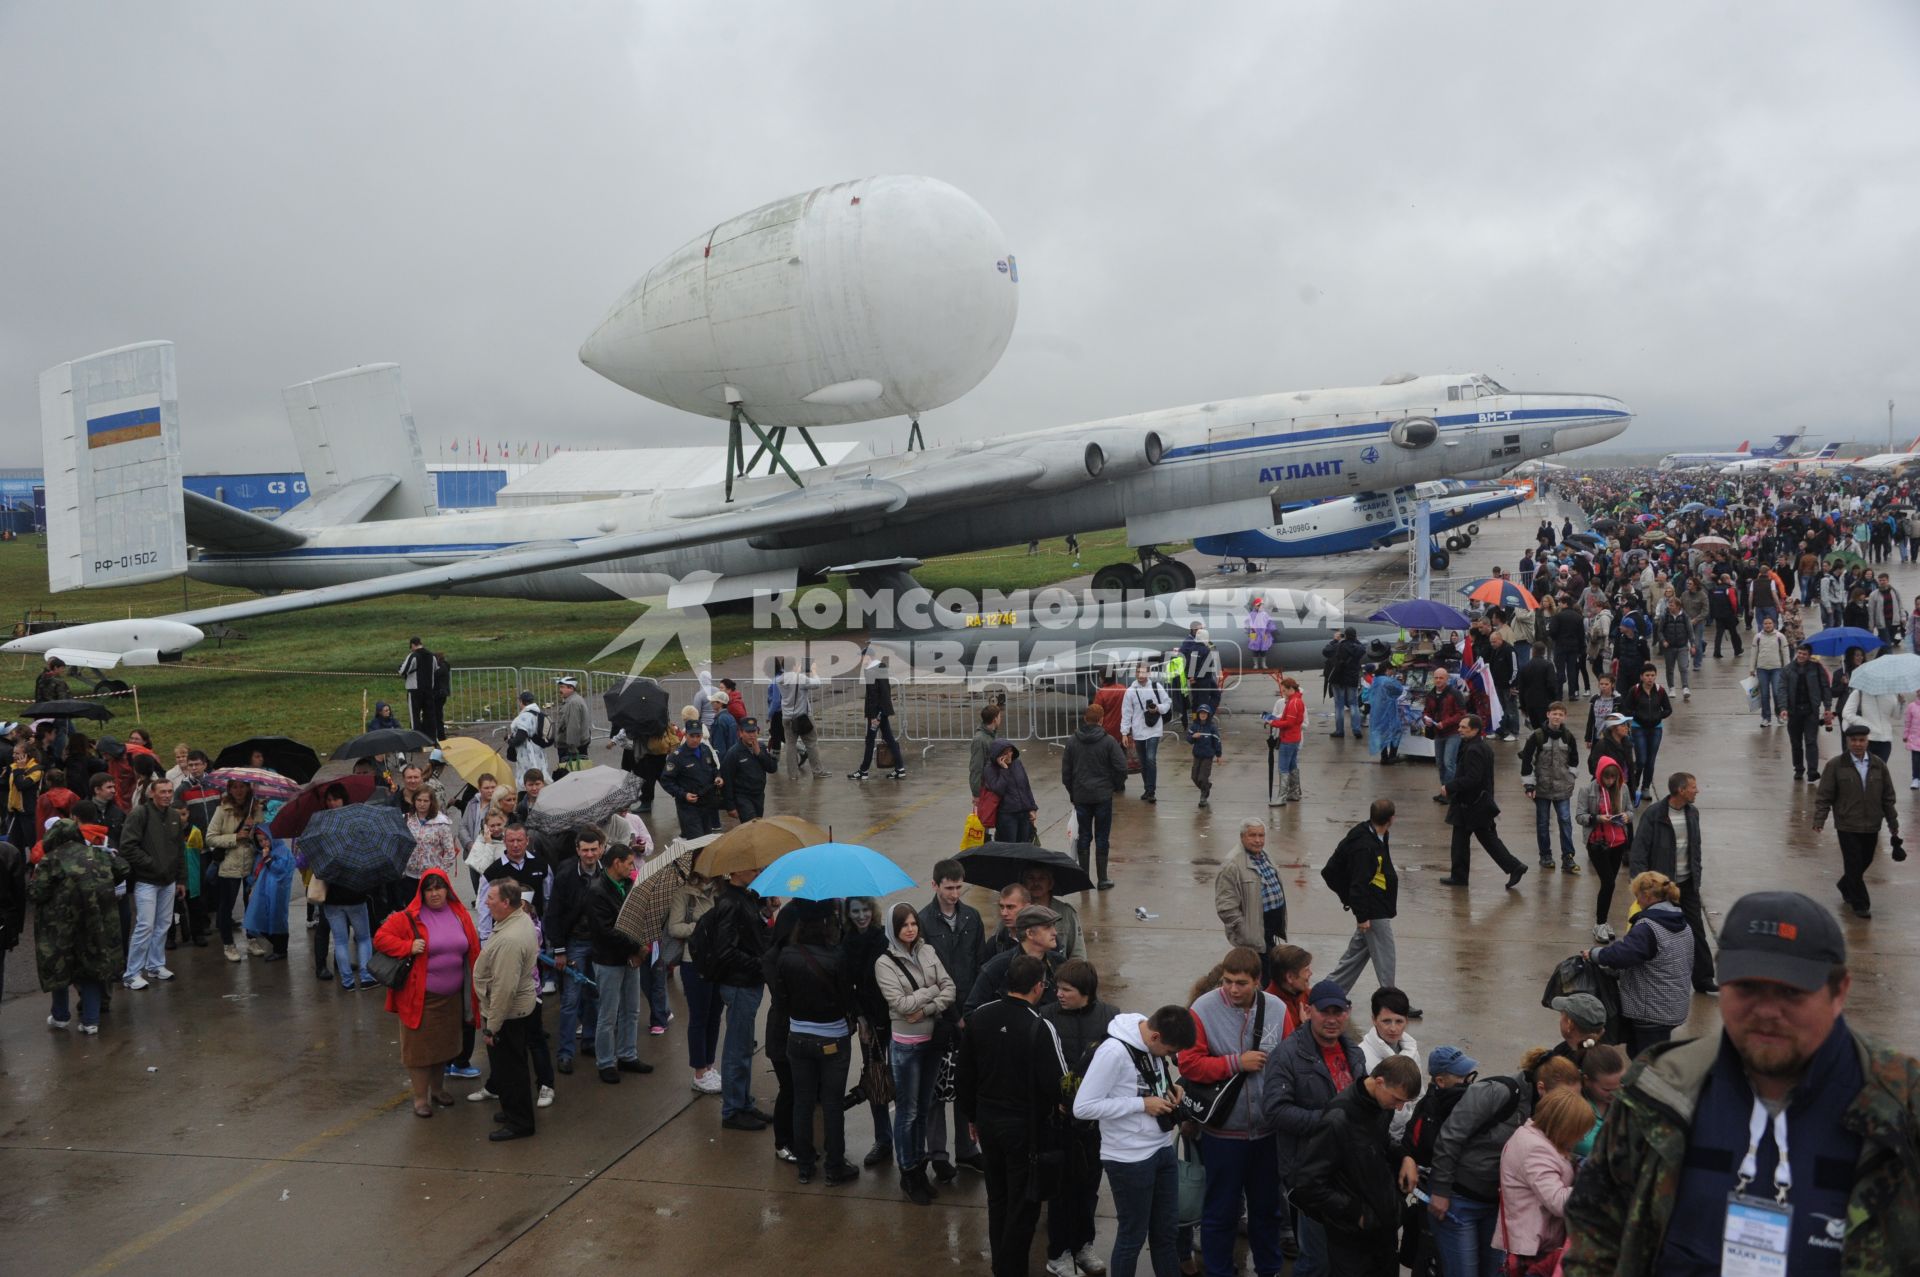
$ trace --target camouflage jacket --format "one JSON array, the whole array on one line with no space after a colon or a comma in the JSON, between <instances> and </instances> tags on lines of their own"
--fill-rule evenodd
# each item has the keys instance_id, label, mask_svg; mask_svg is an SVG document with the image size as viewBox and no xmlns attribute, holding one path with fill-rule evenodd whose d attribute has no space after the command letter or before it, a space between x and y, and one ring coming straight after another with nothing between
<instances>
[{"instance_id":1,"label":"camouflage jacket","mask_svg":"<svg viewBox=\"0 0 1920 1277\"><path fill-rule=\"evenodd\" d=\"M1718 1055L1721 1038L1717 1035L1651 1047L1630 1069L1567 1203L1569 1242L1562 1271L1568 1277L1652 1277L1679 1187L1695 1102ZM1920 1061L1880 1046L1854 1031L1866 1083L1846 1112L1845 1125L1863 1139L1849 1206L1842 1270L1851 1277L1884 1277L1920 1271Z\"/></svg>"}]
</instances>

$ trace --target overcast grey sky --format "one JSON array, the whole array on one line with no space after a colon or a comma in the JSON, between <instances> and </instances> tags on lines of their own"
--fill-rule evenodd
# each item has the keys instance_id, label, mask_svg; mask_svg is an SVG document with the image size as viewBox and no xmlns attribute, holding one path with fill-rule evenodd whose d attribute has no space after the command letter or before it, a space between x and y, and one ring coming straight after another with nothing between
<instances>
[{"instance_id":1,"label":"overcast grey sky","mask_svg":"<svg viewBox=\"0 0 1920 1277\"><path fill-rule=\"evenodd\" d=\"M1889 397L1904 440L1920 432L1920 7L1906 3L1338 4L727 3L74 3L0 3L0 465L38 463L37 372L61 360L141 339L175 340L188 469L233 471L291 464L279 387L361 362L400 361L430 460L441 440L474 436L591 444L681 443L722 426L635 398L581 366L575 352L615 298L654 261L719 220L781 196L872 172L926 173L965 189L995 215L1021 265L1022 314L1002 363L971 395L925 418L935 440L1050 425L1245 393L1374 382L1395 371L1486 370L1513 387L1614 393L1640 413L1626 445L1721 444L1805 424L1824 437L1884 441ZM833 434L896 437L904 422Z\"/></svg>"}]
</instances>

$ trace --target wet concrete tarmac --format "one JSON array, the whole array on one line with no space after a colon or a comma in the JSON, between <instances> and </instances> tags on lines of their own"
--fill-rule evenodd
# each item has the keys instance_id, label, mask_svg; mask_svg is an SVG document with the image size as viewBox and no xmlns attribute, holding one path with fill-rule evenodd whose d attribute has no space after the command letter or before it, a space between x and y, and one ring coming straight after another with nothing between
<instances>
[{"instance_id":1,"label":"wet concrete tarmac","mask_svg":"<svg viewBox=\"0 0 1920 1277\"><path fill-rule=\"evenodd\" d=\"M927 1209L906 1202L889 1167L842 1188L798 1185L766 1136L721 1130L717 1100L689 1090L682 1015L664 1037L641 1038L657 1073L605 1087L586 1069L564 1078L534 1140L490 1145L492 1105L463 1103L422 1122L405 1102L394 1023L374 990L349 994L315 980L297 928L292 962L225 964L217 947L176 952L177 981L138 993L118 991L99 1038L48 1030L28 941L14 952L0 1023L0 1266L19 1274L235 1272L267 1265L290 1274L383 1271L416 1273L737 1272L772 1263L798 1275L866 1265L985 1272L985 1189L969 1172ZM1594 878L1534 872L1512 893L1483 858L1466 893L1440 887L1448 846L1429 763L1377 770L1356 741L1329 741L1315 677L1303 680L1316 713L1302 755L1306 802L1269 811L1257 714L1272 702L1264 677L1229 694L1212 809L1196 811L1180 747L1165 749L1160 804L1121 799L1114 828L1114 890L1077 901L1107 1000L1138 1011L1179 999L1225 948L1212 908L1211 876L1245 818L1270 818L1270 848L1287 872L1292 937L1330 970L1351 928L1316 872L1340 834L1382 793L1400 803L1393 844L1401 872L1399 981L1427 1014L1413 1029L1423 1049L1451 1041L1498 1069L1554 1034L1539 994L1554 963L1589 943ZM1712 922L1744 890L1787 886L1837 907L1834 838L1810 832L1811 787L1791 785L1784 730L1761 731L1736 684L1745 666L1709 656L1690 703L1677 706L1659 761L1699 774L1706 849L1703 892ZM965 747L936 747L904 782L847 783L856 745L829 746L833 779L773 782L770 808L806 814L890 854L919 878L956 843L965 812ZM1920 1015L1912 1003L1914 882L1883 856L1872 873L1874 920L1843 919L1855 968L1852 1023L1899 1046L1920 1043ZM1473 567L1516 562L1541 514L1532 504L1492 522L1465 558ZM1276 575L1284 584L1343 584L1398 574L1403 557L1382 551ZM1517 784L1516 745L1497 745L1508 845L1533 864L1531 814ZM1064 845L1065 808L1051 746L1027 752L1042 808L1042 840ZM868 1116L848 1114L849 1148L858 1157L871 1141ZM1695 998L1692 1030L1717 1028L1713 999ZM755 1094L770 1104L774 1081L758 1057ZM1103 1194L1099 1252L1111 1242L1111 1209ZM1902 590L1920 585L1920 570L1894 566Z\"/></svg>"}]
</instances>

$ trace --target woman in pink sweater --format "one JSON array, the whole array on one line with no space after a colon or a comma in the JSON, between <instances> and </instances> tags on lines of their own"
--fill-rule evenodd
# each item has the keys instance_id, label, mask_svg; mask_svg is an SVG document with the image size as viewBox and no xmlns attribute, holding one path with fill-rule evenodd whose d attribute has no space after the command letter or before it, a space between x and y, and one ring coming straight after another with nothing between
<instances>
[{"instance_id":1,"label":"woman in pink sweater","mask_svg":"<svg viewBox=\"0 0 1920 1277\"><path fill-rule=\"evenodd\" d=\"M1564 1209L1575 1178L1571 1150L1593 1125L1595 1115L1577 1088L1561 1088L1550 1091L1538 1100L1531 1119L1516 1130L1503 1149L1500 1164L1500 1213L1497 1240L1508 1255L1526 1260L1524 1272L1552 1273L1566 1239Z\"/></svg>"}]
</instances>

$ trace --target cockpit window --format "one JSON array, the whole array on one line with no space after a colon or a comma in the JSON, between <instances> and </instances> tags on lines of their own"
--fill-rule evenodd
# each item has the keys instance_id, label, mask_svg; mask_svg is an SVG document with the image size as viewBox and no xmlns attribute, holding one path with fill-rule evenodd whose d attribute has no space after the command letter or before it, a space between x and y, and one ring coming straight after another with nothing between
<instances>
[{"instance_id":1,"label":"cockpit window","mask_svg":"<svg viewBox=\"0 0 1920 1277\"><path fill-rule=\"evenodd\" d=\"M1488 395L1504 395L1510 393L1503 385L1483 374L1479 374L1474 377L1476 382L1481 388L1481 393Z\"/></svg>"}]
</instances>

